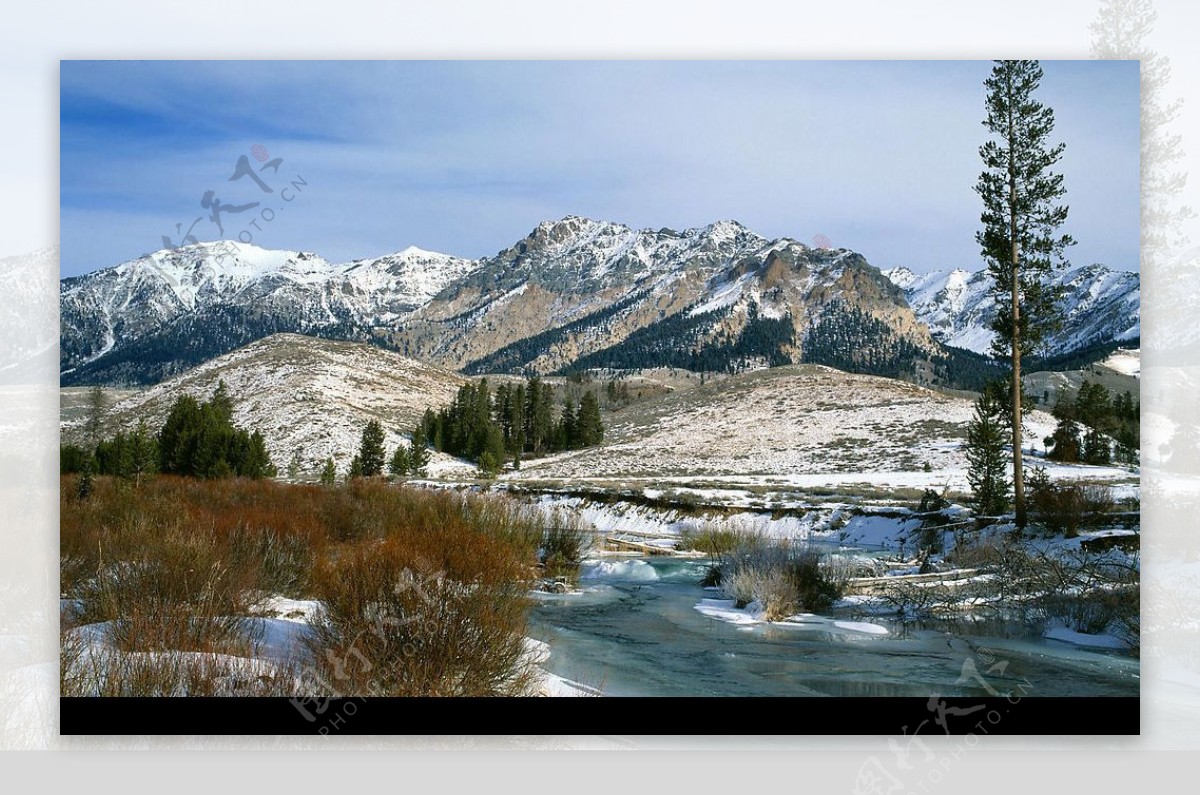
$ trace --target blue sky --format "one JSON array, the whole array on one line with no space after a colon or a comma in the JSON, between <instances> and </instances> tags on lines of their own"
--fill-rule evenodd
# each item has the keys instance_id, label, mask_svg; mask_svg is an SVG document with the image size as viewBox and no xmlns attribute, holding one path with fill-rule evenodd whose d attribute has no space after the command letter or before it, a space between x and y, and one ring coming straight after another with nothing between
<instances>
[{"instance_id":1,"label":"blue sky","mask_svg":"<svg viewBox=\"0 0 1200 795\"><path fill-rule=\"evenodd\" d=\"M917 271L982 265L975 242L981 204L973 190L980 168L986 61L878 62L230 62L61 62L61 263L64 277L106 267L162 247L162 235L178 240L177 223L204 241L221 237L200 201L208 189L225 205L260 204L222 217L224 236L271 248L314 251L335 262L388 253L411 245L468 257L491 255L521 238L540 221L575 214L616 221L638 228L686 228L732 218L769 237L790 236L810 244L816 235L860 252L881 269L903 264ZM1067 229L1079 242L1068 252L1072 264L1099 262L1131 271L1138 268L1139 95L1137 62L1047 61L1039 98L1056 110L1055 138L1068 144L1061 164L1071 210ZM265 193L248 177L229 181L242 155L272 192ZM279 157L278 169L257 170Z\"/></svg>"}]
</instances>

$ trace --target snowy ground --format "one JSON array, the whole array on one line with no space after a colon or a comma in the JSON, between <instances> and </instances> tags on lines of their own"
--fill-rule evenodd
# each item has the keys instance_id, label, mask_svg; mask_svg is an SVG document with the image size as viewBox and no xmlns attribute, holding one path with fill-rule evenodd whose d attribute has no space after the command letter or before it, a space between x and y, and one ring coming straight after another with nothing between
<instances>
[{"instance_id":1,"label":"snowy ground","mask_svg":"<svg viewBox=\"0 0 1200 795\"><path fill-rule=\"evenodd\" d=\"M803 612L780 621L767 622L763 615L763 606L757 602L752 602L744 608L736 608L733 600L704 598L694 608L702 614L716 619L747 627L760 624L770 624L771 626L798 629L818 630L837 634L888 635L890 630L880 624L869 622L840 620Z\"/></svg>"},{"instance_id":2,"label":"snowy ground","mask_svg":"<svg viewBox=\"0 0 1200 795\"><path fill-rule=\"evenodd\" d=\"M683 478L746 485L858 485L876 488L965 488L966 461L963 446L974 406L971 400L890 379L848 374L825 367L809 365L773 368L702 386L609 414L604 445L526 462L520 471L503 474L504 481L557 480L567 482L653 480L679 483ZM1056 424L1049 413L1034 411L1027 413L1026 446L1039 451ZM1127 471L1084 468L1067 474L1108 479L1132 478Z\"/></svg>"},{"instance_id":3,"label":"snowy ground","mask_svg":"<svg viewBox=\"0 0 1200 795\"><path fill-rule=\"evenodd\" d=\"M1100 364L1122 374L1140 378L1141 368L1140 348L1134 349L1118 349Z\"/></svg>"},{"instance_id":4,"label":"snowy ground","mask_svg":"<svg viewBox=\"0 0 1200 795\"><path fill-rule=\"evenodd\" d=\"M213 684L213 695L234 696L259 695L263 680L280 677L294 681L297 695L305 681L320 681L320 677L310 677L311 658L306 641L310 636L313 623L319 619L324 606L318 600L299 600L277 595L261 595L251 610L255 614L241 619L245 637L251 639L241 653L192 652L173 650L150 652L123 652L114 645L111 622L92 623L72 628L64 634L63 645L72 652L64 657L66 678L79 680L84 694L104 695L94 676L101 671L125 671L126 677L142 665L194 672ZM601 694L594 688L547 672L544 667L551 654L550 646L540 641L526 637L526 662L535 666L536 696L592 696ZM60 608L65 616L71 616L78 608L74 600L61 600ZM181 675L178 690L160 695L188 696L186 676Z\"/></svg>"}]
</instances>

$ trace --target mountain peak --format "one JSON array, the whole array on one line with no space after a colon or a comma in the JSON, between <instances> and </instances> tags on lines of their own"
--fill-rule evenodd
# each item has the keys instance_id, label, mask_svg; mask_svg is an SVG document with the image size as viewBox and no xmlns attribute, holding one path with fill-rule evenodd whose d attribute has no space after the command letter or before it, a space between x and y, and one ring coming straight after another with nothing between
<instances>
[{"instance_id":1,"label":"mountain peak","mask_svg":"<svg viewBox=\"0 0 1200 795\"><path fill-rule=\"evenodd\" d=\"M723 219L711 223L704 227L702 231L712 234L734 234L747 232L751 231L745 225L733 219Z\"/></svg>"},{"instance_id":2,"label":"mountain peak","mask_svg":"<svg viewBox=\"0 0 1200 795\"><path fill-rule=\"evenodd\" d=\"M414 245L411 245L397 252L396 256L408 258L439 259L448 259L453 258L452 255L427 250Z\"/></svg>"},{"instance_id":3,"label":"mountain peak","mask_svg":"<svg viewBox=\"0 0 1200 795\"><path fill-rule=\"evenodd\" d=\"M919 278L916 273L906 266L899 266L882 270L881 273L894 284L901 289L907 289L913 285Z\"/></svg>"},{"instance_id":4,"label":"mountain peak","mask_svg":"<svg viewBox=\"0 0 1200 795\"><path fill-rule=\"evenodd\" d=\"M557 220L545 220L538 224L527 238L533 240L545 238L555 242L561 242L573 237L590 236L603 231L626 232L632 231L627 227L615 222L598 220L578 215L571 214Z\"/></svg>"},{"instance_id":5,"label":"mountain peak","mask_svg":"<svg viewBox=\"0 0 1200 795\"><path fill-rule=\"evenodd\" d=\"M214 240L161 249L144 255L136 259L149 259L160 261L176 259L189 260L201 260L209 257L223 255L244 258L259 255L268 255L276 252L252 244L234 240Z\"/></svg>"}]
</instances>

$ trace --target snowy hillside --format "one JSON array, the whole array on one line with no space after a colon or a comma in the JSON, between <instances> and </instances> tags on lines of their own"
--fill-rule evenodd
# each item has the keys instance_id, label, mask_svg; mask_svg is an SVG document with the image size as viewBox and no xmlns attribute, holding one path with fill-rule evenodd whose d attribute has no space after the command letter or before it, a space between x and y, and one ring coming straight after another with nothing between
<instances>
[{"instance_id":1,"label":"snowy hillside","mask_svg":"<svg viewBox=\"0 0 1200 795\"><path fill-rule=\"evenodd\" d=\"M1140 337L1140 279L1137 273L1110 270L1099 264L1070 269L1056 276L1054 282L1064 288L1064 329L1049 339L1049 356L1062 355L1099 343L1134 340ZM966 270L938 271L920 275L902 267L884 271L884 275L903 290L916 315L928 325L935 338L948 345L987 354L993 335L990 326L995 316L995 303L988 293L989 279L986 271L971 272Z\"/></svg>"},{"instance_id":2,"label":"snowy hillside","mask_svg":"<svg viewBox=\"0 0 1200 795\"><path fill-rule=\"evenodd\" d=\"M840 486L967 489L963 445L973 409L972 401L891 379L849 374L821 366L787 366L732 377L723 381L669 395L655 402L607 414L608 428L603 446L524 463L521 472L505 476L509 480L627 481L644 478L660 483L697 481L728 484L818 487ZM1042 450L1042 439L1053 431L1055 420L1041 410L1026 415L1026 445ZM1113 468L1051 466L1052 474L1128 480L1129 473Z\"/></svg>"},{"instance_id":3,"label":"snowy hillside","mask_svg":"<svg viewBox=\"0 0 1200 795\"><path fill-rule=\"evenodd\" d=\"M1102 365L1121 374L1140 379L1141 371L1140 348L1132 349L1119 349L1107 358L1101 362Z\"/></svg>"},{"instance_id":4,"label":"snowy hillside","mask_svg":"<svg viewBox=\"0 0 1200 795\"><path fill-rule=\"evenodd\" d=\"M109 428L133 429L140 418L152 429L160 427L176 397L185 393L206 401L223 379L235 401L234 424L263 432L273 461L282 472L295 452L301 453L303 471L313 474L325 458L333 456L343 474L359 444L363 427L372 418L383 422L388 453L400 442L407 443L408 434L426 407L449 402L463 381L460 376L366 344L325 340L279 333L205 363L177 377L121 400L111 408ZM455 461L435 453L430 474L455 470ZM63 423L64 441L79 438L83 421L78 418Z\"/></svg>"}]
</instances>

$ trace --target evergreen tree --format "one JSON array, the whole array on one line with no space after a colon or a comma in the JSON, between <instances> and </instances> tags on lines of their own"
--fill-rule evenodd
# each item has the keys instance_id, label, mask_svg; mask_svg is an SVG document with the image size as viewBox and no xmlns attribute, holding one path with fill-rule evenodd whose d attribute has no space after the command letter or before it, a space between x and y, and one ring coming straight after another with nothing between
<instances>
[{"instance_id":1,"label":"evergreen tree","mask_svg":"<svg viewBox=\"0 0 1200 795\"><path fill-rule=\"evenodd\" d=\"M405 477L409 474L410 468L410 461L409 450L402 444L397 446L389 464L389 471L395 477Z\"/></svg>"},{"instance_id":2,"label":"evergreen tree","mask_svg":"<svg viewBox=\"0 0 1200 795\"><path fill-rule=\"evenodd\" d=\"M430 461L430 454L423 426L418 424L411 436L409 454L409 470L412 475L419 477L425 477L427 473L427 468Z\"/></svg>"},{"instance_id":3,"label":"evergreen tree","mask_svg":"<svg viewBox=\"0 0 1200 795\"><path fill-rule=\"evenodd\" d=\"M583 395L580 405L577 421L579 446L586 447L597 445L603 442L604 431L600 413L599 403L595 395L591 390Z\"/></svg>"},{"instance_id":4,"label":"evergreen tree","mask_svg":"<svg viewBox=\"0 0 1200 795\"><path fill-rule=\"evenodd\" d=\"M251 433L232 424L232 403L222 381L210 401L201 404L188 394L177 398L157 436L157 461L159 472L206 478L216 478L236 475L255 478L275 476L276 469L270 460L262 433ZM130 438L120 440L129 445L131 454L137 447L136 441Z\"/></svg>"},{"instance_id":5,"label":"evergreen tree","mask_svg":"<svg viewBox=\"0 0 1200 795\"><path fill-rule=\"evenodd\" d=\"M484 445L479 457L480 466L494 474L500 471L506 458L507 452L502 432L499 426L494 424L489 424L486 433ZM486 455L488 464L483 463Z\"/></svg>"},{"instance_id":6,"label":"evergreen tree","mask_svg":"<svg viewBox=\"0 0 1200 795\"><path fill-rule=\"evenodd\" d=\"M421 426L426 439L437 451L444 451L442 433L442 428L443 424L439 415L430 408L427 408L423 414L421 422Z\"/></svg>"},{"instance_id":7,"label":"evergreen tree","mask_svg":"<svg viewBox=\"0 0 1200 795\"><path fill-rule=\"evenodd\" d=\"M1135 465L1139 462L1140 452L1140 438L1135 426L1125 424L1117 431L1116 440L1117 445L1115 455L1119 462L1130 465Z\"/></svg>"},{"instance_id":8,"label":"evergreen tree","mask_svg":"<svg viewBox=\"0 0 1200 795\"><path fill-rule=\"evenodd\" d=\"M200 405L196 399L190 395L182 395L175 400L159 433L159 467L161 472L182 475L195 475L193 464L197 440L201 422Z\"/></svg>"},{"instance_id":9,"label":"evergreen tree","mask_svg":"<svg viewBox=\"0 0 1200 795\"><path fill-rule=\"evenodd\" d=\"M364 471L362 459L360 454L356 454L353 458L350 465L347 476L347 480L364 477Z\"/></svg>"},{"instance_id":10,"label":"evergreen tree","mask_svg":"<svg viewBox=\"0 0 1200 795\"><path fill-rule=\"evenodd\" d=\"M527 407L525 413L527 448L534 456L541 455L548 446L552 432L551 398L548 393L549 385L543 383L539 377L534 375L527 381Z\"/></svg>"},{"instance_id":11,"label":"evergreen tree","mask_svg":"<svg viewBox=\"0 0 1200 795\"><path fill-rule=\"evenodd\" d=\"M215 418L220 425L225 426L232 424L234 402L225 382L222 378L210 399L209 404L215 413Z\"/></svg>"},{"instance_id":12,"label":"evergreen tree","mask_svg":"<svg viewBox=\"0 0 1200 795\"><path fill-rule=\"evenodd\" d=\"M157 442L147 428L143 419L128 440L129 449L125 477L133 479L138 486L143 477L157 471L158 457Z\"/></svg>"},{"instance_id":13,"label":"evergreen tree","mask_svg":"<svg viewBox=\"0 0 1200 795\"><path fill-rule=\"evenodd\" d=\"M94 488L94 478L93 474L94 466L93 458L89 457L84 461L76 487L76 495L78 499L83 500L90 496Z\"/></svg>"},{"instance_id":14,"label":"evergreen tree","mask_svg":"<svg viewBox=\"0 0 1200 795\"><path fill-rule=\"evenodd\" d=\"M287 469L288 478L293 481L298 479L300 475L302 467L302 460L299 451L297 451L292 454L291 460L290 458Z\"/></svg>"},{"instance_id":15,"label":"evergreen tree","mask_svg":"<svg viewBox=\"0 0 1200 795\"><path fill-rule=\"evenodd\" d=\"M558 449L574 449L578 446L578 433L575 404L572 399L568 398L561 413L560 421L556 430L555 438L556 442L554 446Z\"/></svg>"},{"instance_id":16,"label":"evergreen tree","mask_svg":"<svg viewBox=\"0 0 1200 795\"><path fill-rule=\"evenodd\" d=\"M1079 390L1075 400L1075 409L1077 420L1090 428L1102 431L1108 431L1114 425L1113 406L1109 393L1102 384L1084 381Z\"/></svg>"},{"instance_id":17,"label":"evergreen tree","mask_svg":"<svg viewBox=\"0 0 1200 795\"><path fill-rule=\"evenodd\" d=\"M85 465L90 457L89 453L80 446L71 444L60 444L60 474L73 474L82 472Z\"/></svg>"},{"instance_id":18,"label":"evergreen tree","mask_svg":"<svg viewBox=\"0 0 1200 795\"><path fill-rule=\"evenodd\" d=\"M1047 457L1054 460L1069 463L1080 461L1081 445L1079 424L1073 419L1073 414L1065 414L1059 421L1053 434L1047 440L1050 450Z\"/></svg>"},{"instance_id":19,"label":"evergreen tree","mask_svg":"<svg viewBox=\"0 0 1200 795\"><path fill-rule=\"evenodd\" d=\"M232 427L219 421L224 410L210 403L205 403L200 406L200 417L196 432L196 439L191 466L191 474L204 478L217 478L230 476L236 473L233 459L239 459L245 452L236 448L236 441Z\"/></svg>"},{"instance_id":20,"label":"evergreen tree","mask_svg":"<svg viewBox=\"0 0 1200 795\"><path fill-rule=\"evenodd\" d=\"M1056 419L1061 420L1068 419L1075 420L1077 416L1075 404L1068 394L1064 391L1060 395L1051 413Z\"/></svg>"},{"instance_id":21,"label":"evergreen tree","mask_svg":"<svg viewBox=\"0 0 1200 795\"><path fill-rule=\"evenodd\" d=\"M89 389L88 394L87 413L85 421L85 431L89 445L93 449L101 440L101 434L104 415L107 411L107 399L101 386L97 385Z\"/></svg>"},{"instance_id":22,"label":"evergreen tree","mask_svg":"<svg viewBox=\"0 0 1200 795\"><path fill-rule=\"evenodd\" d=\"M502 460L497 458L491 450L486 450L479 456L478 467L478 471L480 476L486 479L493 479L502 467Z\"/></svg>"},{"instance_id":23,"label":"evergreen tree","mask_svg":"<svg viewBox=\"0 0 1200 795\"><path fill-rule=\"evenodd\" d=\"M336 481L337 475L335 461L331 458L327 458L321 470L319 478L322 485L333 485Z\"/></svg>"},{"instance_id":24,"label":"evergreen tree","mask_svg":"<svg viewBox=\"0 0 1200 795\"><path fill-rule=\"evenodd\" d=\"M468 450L469 457L478 458L486 448L490 429L493 424L490 394L487 379L483 378L476 387L472 404L471 434L472 438Z\"/></svg>"},{"instance_id":25,"label":"evergreen tree","mask_svg":"<svg viewBox=\"0 0 1200 795\"><path fill-rule=\"evenodd\" d=\"M358 456L362 470L362 476L370 477L382 474L385 464L385 436L381 424L378 420L370 420L363 431Z\"/></svg>"},{"instance_id":26,"label":"evergreen tree","mask_svg":"<svg viewBox=\"0 0 1200 795\"><path fill-rule=\"evenodd\" d=\"M1090 428L1083 438L1080 456L1085 463L1096 465L1109 465L1112 460L1112 448L1110 438L1095 428Z\"/></svg>"},{"instance_id":27,"label":"evergreen tree","mask_svg":"<svg viewBox=\"0 0 1200 795\"><path fill-rule=\"evenodd\" d=\"M494 421L500 426L507 451L510 448L514 434L512 424L512 402L513 398L511 385L501 384L495 388L494 404Z\"/></svg>"},{"instance_id":28,"label":"evergreen tree","mask_svg":"<svg viewBox=\"0 0 1200 795\"><path fill-rule=\"evenodd\" d=\"M266 477L274 477L277 473L276 468L271 461L267 450L264 436L256 429L248 438L248 442L245 446L244 458L240 462L240 467L237 471L238 475L256 479ZM246 439L245 432L241 431L239 435L242 439Z\"/></svg>"},{"instance_id":29,"label":"evergreen tree","mask_svg":"<svg viewBox=\"0 0 1200 795\"><path fill-rule=\"evenodd\" d=\"M132 435L119 431L112 437L108 439L102 439L96 448L95 454L96 470L98 474L114 476L127 480L135 479L136 475L135 468L134 443Z\"/></svg>"},{"instance_id":30,"label":"evergreen tree","mask_svg":"<svg viewBox=\"0 0 1200 795\"><path fill-rule=\"evenodd\" d=\"M527 440L525 428L525 415L526 389L524 384L518 384L513 391L509 405L509 424L512 430L512 437L510 441L510 448L512 452L514 469L519 470L523 453L526 447Z\"/></svg>"},{"instance_id":31,"label":"evergreen tree","mask_svg":"<svg viewBox=\"0 0 1200 795\"><path fill-rule=\"evenodd\" d=\"M1047 281L1055 266L1063 262L1065 248L1074 242L1069 235L1057 233L1067 217L1068 206L1055 203L1065 195L1062 175L1050 170L1066 150L1064 144L1049 145L1048 140L1054 126L1054 111L1032 97L1044 74L1036 61L998 60L985 84L987 89L985 126L992 136L979 150L985 166L975 189L983 201L982 230L976 235L992 280L991 294L997 305L995 354L1008 357L1011 364L1013 420L1010 425L1017 526L1024 527L1027 521L1021 455L1021 359L1024 354L1034 351L1046 333L1056 327L1058 320L1056 309L1057 292Z\"/></svg>"},{"instance_id":32,"label":"evergreen tree","mask_svg":"<svg viewBox=\"0 0 1200 795\"><path fill-rule=\"evenodd\" d=\"M989 381L983 388L982 392L1001 409L1001 415L1006 427L1011 428L1016 418L1013 411L1013 392L1011 375L998 379ZM1024 406L1032 402L1032 397L1022 390L1020 397L1020 405Z\"/></svg>"},{"instance_id":33,"label":"evergreen tree","mask_svg":"<svg viewBox=\"0 0 1200 795\"><path fill-rule=\"evenodd\" d=\"M984 394L976 401L974 415L968 426L966 455L968 462L967 479L972 489L977 513L984 516L995 516L1005 513L1009 504L1009 483L1007 477L1007 458L1002 406L995 399Z\"/></svg>"}]
</instances>

